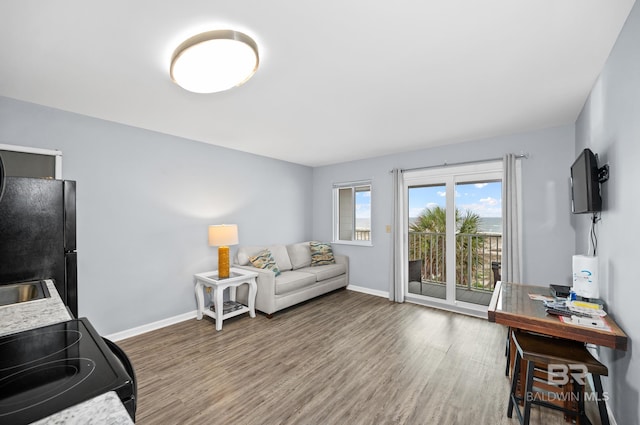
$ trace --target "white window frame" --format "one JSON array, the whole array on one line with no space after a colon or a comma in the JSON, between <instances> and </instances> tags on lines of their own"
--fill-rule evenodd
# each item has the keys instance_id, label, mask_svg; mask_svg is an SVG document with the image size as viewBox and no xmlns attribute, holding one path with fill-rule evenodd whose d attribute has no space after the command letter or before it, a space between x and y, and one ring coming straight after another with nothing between
<instances>
[{"instance_id":1,"label":"white window frame","mask_svg":"<svg viewBox=\"0 0 640 425\"><path fill-rule=\"evenodd\" d=\"M353 181L348 182L334 183L333 186L333 230L332 243L350 245L369 246L373 246L373 214L371 211L370 220L370 231L369 240L355 240L355 227L356 223L355 210L355 194L356 188L359 188L363 186L368 186L370 195L372 201L373 195L373 188L372 179L367 180ZM344 239L340 239L340 190L349 188L352 189L353 210L352 221L352 236L350 240Z\"/></svg>"},{"instance_id":2,"label":"white window frame","mask_svg":"<svg viewBox=\"0 0 640 425\"><path fill-rule=\"evenodd\" d=\"M62 179L62 151L45 149L13 145L5 144L0 144L0 150L34 154L48 156L55 156L55 179Z\"/></svg>"}]
</instances>

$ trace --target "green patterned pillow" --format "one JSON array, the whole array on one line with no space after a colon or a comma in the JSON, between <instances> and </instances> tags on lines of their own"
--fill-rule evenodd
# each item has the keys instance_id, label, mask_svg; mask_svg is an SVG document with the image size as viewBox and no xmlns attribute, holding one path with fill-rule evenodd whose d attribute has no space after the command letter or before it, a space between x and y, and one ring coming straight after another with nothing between
<instances>
[{"instance_id":1,"label":"green patterned pillow","mask_svg":"<svg viewBox=\"0 0 640 425\"><path fill-rule=\"evenodd\" d=\"M281 273L269 249L264 249L256 255L248 258L250 262L254 267L262 269L270 270L274 272L276 276L280 275Z\"/></svg>"},{"instance_id":2,"label":"green patterned pillow","mask_svg":"<svg viewBox=\"0 0 640 425\"><path fill-rule=\"evenodd\" d=\"M318 266L322 265L335 264L335 260L333 252L330 244L319 242L313 241L309 243L310 247L311 255L311 266Z\"/></svg>"}]
</instances>

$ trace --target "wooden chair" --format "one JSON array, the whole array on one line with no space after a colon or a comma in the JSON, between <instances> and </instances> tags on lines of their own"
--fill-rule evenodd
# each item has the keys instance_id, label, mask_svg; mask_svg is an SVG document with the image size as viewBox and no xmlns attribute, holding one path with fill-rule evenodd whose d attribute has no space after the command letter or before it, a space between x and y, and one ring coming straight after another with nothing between
<instances>
[{"instance_id":1,"label":"wooden chair","mask_svg":"<svg viewBox=\"0 0 640 425\"><path fill-rule=\"evenodd\" d=\"M607 367L595 359L588 351L583 343L513 330L511 336L516 349L510 397L508 407L507 416L511 419L514 406L519 420L522 425L529 425L531 405L537 405L562 411L567 415L577 418L575 423L584 424L591 424L585 413L584 376L573 376L570 372L582 371L592 374L602 425L609 425L609 421L600 376L608 376L608 371ZM566 403L560 405L550 402L550 396L555 390L561 399L567 400L567 386L554 386L549 377L549 365L565 366L566 374L573 386L573 391L568 393L576 402L572 406ZM544 391L534 392L534 384L538 388ZM519 405L522 401L524 405L522 412ZM522 375L521 370L526 370L526 374Z\"/></svg>"}]
</instances>

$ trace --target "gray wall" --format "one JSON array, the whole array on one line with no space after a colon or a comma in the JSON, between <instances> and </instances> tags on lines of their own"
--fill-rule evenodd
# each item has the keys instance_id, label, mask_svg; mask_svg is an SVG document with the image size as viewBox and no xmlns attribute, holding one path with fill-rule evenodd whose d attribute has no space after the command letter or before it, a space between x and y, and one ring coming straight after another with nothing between
<instances>
[{"instance_id":1,"label":"gray wall","mask_svg":"<svg viewBox=\"0 0 640 425\"><path fill-rule=\"evenodd\" d=\"M576 124L576 138L575 155L587 146L599 155L600 164L609 163L611 176L610 180L602 185L604 209L601 222L597 225L600 275L600 291L609 308L609 312L630 338L630 348L626 353L607 349L599 349L602 357L609 368L610 378L605 381L605 391L610 391L610 401L618 424L634 425L640 424L640 354L635 352L635 345L640 339L640 286L638 271L640 230L637 223L640 209L640 200L638 186L640 175L640 52L638 44L640 37L640 5L636 3L602 72L592 91ZM574 220L577 228L576 245L580 253L586 252L589 216L575 216Z\"/></svg>"},{"instance_id":2,"label":"gray wall","mask_svg":"<svg viewBox=\"0 0 640 425\"><path fill-rule=\"evenodd\" d=\"M552 282L568 284L571 277L571 257L574 252L575 235L570 220L570 166L574 159L574 126L562 127L441 147L365 160L315 168L313 172L313 239L332 240L332 183L352 180L373 179L372 196L372 221L373 247L336 245L334 250L350 256L350 280L352 284L379 291L388 291L392 260L391 256L392 248L391 233L385 233L385 226L392 224L392 188L390 170L394 168L411 168L482 159L500 158L506 153L529 153L529 159L522 160L523 178L523 233L524 281L532 284L547 285Z\"/></svg>"},{"instance_id":3,"label":"gray wall","mask_svg":"<svg viewBox=\"0 0 640 425\"><path fill-rule=\"evenodd\" d=\"M312 168L302 166L201 143L0 97L0 143L62 150L63 154L63 178L77 181L79 305L79 315L88 317L101 334L110 334L195 310L192 274L215 269L217 264L217 249L208 246L207 229L208 224L238 223L240 244L262 244L308 240L310 236Z\"/></svg>"}]
</instances>

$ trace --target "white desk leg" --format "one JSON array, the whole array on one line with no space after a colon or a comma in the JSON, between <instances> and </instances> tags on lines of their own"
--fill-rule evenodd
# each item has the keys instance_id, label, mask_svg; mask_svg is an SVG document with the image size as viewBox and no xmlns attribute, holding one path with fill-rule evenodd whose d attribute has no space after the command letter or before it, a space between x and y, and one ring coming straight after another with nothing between
<instances>
[{"instance_id":1,"label":"white desk leg","mask_svg":"<svg viewBox=\"0 0 640 425\"><path fill-rule=\"evenodd\" d=\"M253 278L248 282L249 284L249 290L248 301L249 313L251 318L255 318L256 317L255 308L255 300L257 292L257 285L256 280L257 279Z\"/></svg>"},{"instance_id":2,"label":"white desk leg","mask_svg":"<svg viewBox=\"0 0 640 425\"><path fill-rule=\"evenodd\" d=\"M224 289L219 287L213 288L214 292L215 319L216 330L218 331L222 329L223 315L223 299Z\"/></svg>"},{"instance_id":3,"label":"white desk leg","mask_svg":"<svg viewBox=\"0 0 640 425\"><path fill-rule=\"evenodd\" d=\"M204 302L203 285L201 282L197 281L195 287L195 292L197 303L197 320L201 320L203 316L204 306Z\"/></svg>"}]
</instances>

